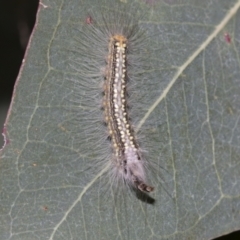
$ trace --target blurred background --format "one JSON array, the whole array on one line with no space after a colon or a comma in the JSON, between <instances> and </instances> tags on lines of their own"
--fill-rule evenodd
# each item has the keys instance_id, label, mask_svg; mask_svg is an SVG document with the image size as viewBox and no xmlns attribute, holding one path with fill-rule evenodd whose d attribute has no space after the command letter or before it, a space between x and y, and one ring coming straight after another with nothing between
<instances>
[{"instance_id":1,"label":"blurred background","mask_svg":"<svg viewBox=\"0 0 240 240\"><path fill-rule=\"evenodd\" d=\"M18 74L28 41L35 23L37 8L38 10L38 0L1 0L0 3L0 128L2 132L8 108L10 103L14 85L16 79ZM3 137L1 134L0 139L0 149L3 144Z\"/></svg>"},{"instance_id":2,"label":"blurred background","mask_svg":"<svg viewBox=\"0 0 240 240\"><path fill-rule=\"evenodd\" d=\"M10 104L15 81L18 75L22 60L24 56L25 50L27 46L29 38L34 27L39 0L1 0L0 7L0 128L3 129L3 125L5 121L8 109ZM234 233L215 239L217 240L240 240L240 232L235 232ZM3 138L1 135L0 140L0 149L3 144Z\"/></svg>"}]
</instances>

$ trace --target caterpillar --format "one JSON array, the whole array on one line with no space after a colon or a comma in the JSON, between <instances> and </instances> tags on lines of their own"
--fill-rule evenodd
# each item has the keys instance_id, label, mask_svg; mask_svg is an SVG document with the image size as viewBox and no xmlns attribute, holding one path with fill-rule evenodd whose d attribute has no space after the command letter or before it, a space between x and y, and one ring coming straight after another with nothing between
<instances>
[{"instance_id":1,"label":"caterpillar","mask_svg":"<svg viewBox=\"0 0 240 240\"><path fill-rule=\"evenodd\" d=\"M127 54L128 42L132 40L123 35L116 34L110 37L109 42L109 52L106 71L105 82L105 92L104 105L105 117L112 140L112 146L114 153L112 166L114 170L116 177L121 179L132 188L136 188L144 192L152 192L154 188L146 184L146 179L143 160L140 153L133 128L129 120L129 114L127 111L127 84L128 80L127 69Z\"/></svg>"},{"instance_id":2,"label":"caterpillar","mask_svg":"<svg viewBox=\"0 0 240 240\"><path fill-rule=\"evenodd\" d=\"M140 18L139 14L129 15L125 8L118 8L116 12L112 11L105 14L95 12L87 15L84 22L84 26L80 31L78 41L73 51L81 53L79 57L73 56L74 62L73 67L77 74L80 81L74 81L74 102L81 104L81 110L76 119L88 121L83 126L81 137L84 135L85 142L81 141L81 148L85 151L90 151L86 155L91 155L94 162L95 169L101 170L105 167L111 187L122 190L124 186L139 195L140 193L147 194L153 192L154 188L149 182L147 174L149 163L142 153L147 150L142 150L138 135L133 124L140 120L135 118L137 112L143 112L139 105L139 101L142 97L139 93L138 87L142 88L144 82L146 84L151 80L147 79L146 70L149 66L146 64L148 56L147 47L147 33L139 25Z\"/></svg>"}]
</instances>

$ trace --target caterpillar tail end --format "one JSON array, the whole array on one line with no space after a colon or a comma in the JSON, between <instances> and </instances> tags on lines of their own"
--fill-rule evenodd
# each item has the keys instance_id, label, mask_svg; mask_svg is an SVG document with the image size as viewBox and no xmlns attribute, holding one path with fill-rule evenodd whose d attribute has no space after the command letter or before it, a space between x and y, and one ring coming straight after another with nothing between
<instances>
[{"instance_id":1,"label":"caterpillar tail end","mask_svg":"<svg viewBox=\"0 0 240 240\"><path fill-rule=\"evenodd\" d=\"M137 187L140 191L149 193L150 192L154 191L154 187L148 185L143 182L140 182L136 183Z\"/></svg>"}]
</instances>

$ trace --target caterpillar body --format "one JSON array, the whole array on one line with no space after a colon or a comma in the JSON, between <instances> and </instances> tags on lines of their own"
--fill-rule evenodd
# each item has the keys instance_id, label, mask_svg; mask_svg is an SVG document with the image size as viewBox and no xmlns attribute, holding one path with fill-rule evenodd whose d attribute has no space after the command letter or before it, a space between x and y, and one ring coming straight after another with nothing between
<instances>
[{"instance_id":1,"label":"caterpillar body","mask_svg":"<svg viewBox=\"0 0 240 240\"><path fill-rule=\"evenodd\" d=\"M146 179L143 160L140 153L138 144L137 144L134 131L129 120L127 109L127 77L127 51L128 39L123 35L117 35L110 36L109 45L109 54L107 64L107 73L105 77L105 93L104 104L105 118L108 125L109 133L112 139L112 145L114 152L113 168L115 173L118 178L122 178L124 182L128 184L132 188L136 188L141 191L149 192L153 191L153 187L146 184Z\"/></svg>"},{"instance_id":2,"label":"caterpillar body","mask_svg":"<svg viewBox=\"0 0 240 240\"><path fill-rule=\"evenodd\" d=\"M111 11L111 13L103 14L100 12L88 13L87 20L83 21L84 25L79 34L78 43L75 47L75 52L82 53L74 57L74 69L77 72L79 81L74 80L74 85L79 85L76 87L71 87L74 91L73 101L81 105L81 110L77 115L77 119L84 122L82 127L81 140L81 149L86 152L86 156L92 155L96 176L103 168L107 169L101 177L101 182L106 172L106 174L112 189L116 188L116 192L125 186L133 192L148 198L148 193L154 192L154 187L149 184L149 178L148 174L149 164L143 153L142 145L139 141L139 134L134 127L142 117L144 112L139 103L145 96L141 97L142 88L145 84L149 84L150 80L146 76L146 71L149 67L147 47L148 39L146 31L140 27L139 22L140 17L137 13L133 16L128 14L125 8L118 8L117 11ZM93 162L89 160L92 170ZM103 180L105 186L109 185ZM82 138L87 140L82 142Z\"/></svg>"}]
</instances>

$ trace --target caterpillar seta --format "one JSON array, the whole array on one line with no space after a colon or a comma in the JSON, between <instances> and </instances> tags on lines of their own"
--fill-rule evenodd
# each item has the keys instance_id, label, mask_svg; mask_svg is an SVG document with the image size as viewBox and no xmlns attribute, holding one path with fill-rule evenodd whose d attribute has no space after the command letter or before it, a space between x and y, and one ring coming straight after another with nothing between
<instances>
[{"instance_id":1,"label":"caterpillar seta","mask_svg":"<svg viewBox=\"0 0 240 240\"><path fill-rule=\"evenodd\" d=\"M113 189L121 189L128 188L137 195L140 199L144 198L153 199L147 195L155 190L149 181L148 171L150 163L143 153L149 150L141 149L141 140L136 129L136 123L139 121L143 107L139 107L143 98L138 90L151 81L146 73L149 68L148 60L149 56L147 40L147 31L140 27L140 15L137 11L134 15L128 13L127 9L119 8L115 11L112 11L105 14L100 11L92 12L86 16L83 27L79 31L79 35L77 38L77 43L74 47L74 52L80 53L72 56L72 67L76 72L78 76L78 80L70 81L74 83L75 87L70 87L73 91L72 100L77 106L81 108L77 115L76 120L79 124L83 123L80 135L81 148L84 153L85 158L91 159L91 169L94 165L96 175L102 169L106 170L105 178Z\"/></svg>"}]
</instances>

